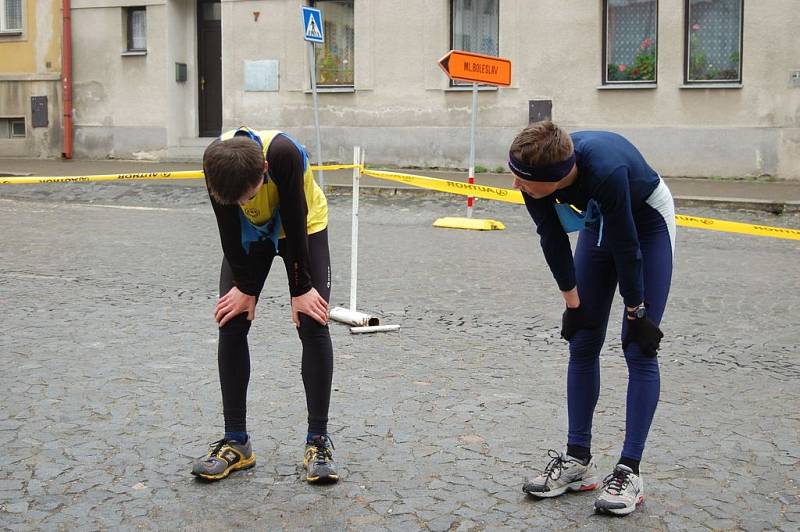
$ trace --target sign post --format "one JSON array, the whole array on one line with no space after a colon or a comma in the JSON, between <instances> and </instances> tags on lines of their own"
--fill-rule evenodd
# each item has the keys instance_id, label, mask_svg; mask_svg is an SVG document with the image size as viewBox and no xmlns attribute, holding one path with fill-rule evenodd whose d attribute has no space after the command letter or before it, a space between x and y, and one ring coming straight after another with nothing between
<instances>
[{"instance_id":1,"label":"sign post","mask_svg":"<svg viewBox=\"0 0 800 532\"><path fill-rule=\"evenodd\" d=\"M475 139L477 112L478 83L500 86L509 86L511 82L511 62L507 59L464 51L450 50L439 62L440 68L452 79L472 82L472 103L468 184L475 184ZM480 224L476 227L474 223L459 224L458 218L448 218L447 226L438 220L440 226L464 228L483 228ZM467 200L467 218L472 219L473 197L469 196Z\"/></svg>"},{"instance_id":2,"label":"sign post","mask_svg":"<svg viewBox=\"0 0 800 532\"><path fill-rule=\"evenodd\" d=\"M316 135L317 161L319 165L324 165L324 160L322 155L318 108L316 84L315 51L316 43L324 43L324 31L322 23L322 15L319 9L303 6L302 10L304 34L304 40L309 41L309 62L313 100L313 109ZM320 186L324 186L324 177L323 170L319 170L319 182Z\"/></svg>"},{"instance_id":3,"label":"sign post","mask_svg":"<svg viewBox=\"0 0 800 532\"><path fill-rule=\"evenodd\" d=\"M477 112L478 108L477 107L478 85L475 81L472 84L472 104L471 119L470 142L469 167L468 174L468 184L474 184L475 170L475 136ZM468 196L467 217L472 218L473 197Z\"/></svg>"}]
</instances>

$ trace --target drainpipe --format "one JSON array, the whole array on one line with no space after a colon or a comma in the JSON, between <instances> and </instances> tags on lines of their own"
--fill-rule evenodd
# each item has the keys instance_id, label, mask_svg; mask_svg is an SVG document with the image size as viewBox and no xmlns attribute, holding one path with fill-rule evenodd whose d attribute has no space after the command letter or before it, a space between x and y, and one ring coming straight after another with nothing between
<instances>
[{"instance_id":1,"label":"drainpipe","mask_svg":"<svg viewBox=\"0 0 800 532\"><path fill-rule=\"evenodd\" d=\"M62 0L62 71L63 93L63 116L64 144L62 156L67 159L71 159L73 155L73 133L72 68L72 50L71 27L71 0Z\"/></svg>"}]
</instances>

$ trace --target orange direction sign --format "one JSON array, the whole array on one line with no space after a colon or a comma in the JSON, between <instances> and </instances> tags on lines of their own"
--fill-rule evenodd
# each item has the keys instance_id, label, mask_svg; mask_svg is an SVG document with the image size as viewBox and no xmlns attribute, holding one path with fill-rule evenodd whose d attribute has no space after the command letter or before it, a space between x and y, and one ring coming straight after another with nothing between
<instances>
[{"instance_id":1,"label":"orange direction sign","mask_svg":"<svg viewBox=\"0 0 800 532\"><path fill-rule=\"evenodd\" d=\"M451 50L439 61L439 65L451 79L481 83L500 86L509 86L511 82L511 61L507 59L464 51Z\"/></svg>"}]
</instances>

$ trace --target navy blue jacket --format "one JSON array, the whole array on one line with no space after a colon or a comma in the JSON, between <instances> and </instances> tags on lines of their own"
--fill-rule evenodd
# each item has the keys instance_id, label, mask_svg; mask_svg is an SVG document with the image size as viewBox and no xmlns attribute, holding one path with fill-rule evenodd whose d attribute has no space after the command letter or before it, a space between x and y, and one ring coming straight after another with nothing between
<instances>
[{"instance_id":1,"label":"navy blue jacket","mask_svg":"<svg viewBox=\"0 0 800 532\"><path fill-rule=\"evenodd\" d=\"M600 131L584 131L571 134L575 150L578 175L573 184L544 198L535 199L523 193L526 206L537 227L546 261L560 289L567 292L576 286L573 258L569 240L553 207L556 199L563 203L569 203L582 210L586 208L588 201L593 198L599 204L603 219L602 245L611 251L617 271L620 293L627 306L635 306L643 301L642 257L635 225L636 214L659 183L659 176L647 163L641 154L627 139L615 133Z\"/></svg>"}]
</instances>

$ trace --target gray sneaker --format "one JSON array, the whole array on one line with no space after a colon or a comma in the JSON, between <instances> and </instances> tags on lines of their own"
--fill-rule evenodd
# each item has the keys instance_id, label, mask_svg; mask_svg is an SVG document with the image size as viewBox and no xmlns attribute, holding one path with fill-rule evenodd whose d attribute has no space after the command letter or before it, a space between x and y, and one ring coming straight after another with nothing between
<instances>
[{"instance_id":1,"label":"gray sneaker","mask_svg":"<svg viewBox=\"0 0 800 532\"><path fill-rule=\"evenodd\" d=\"M335 464L333 454L334 447L329 435L315 437L305 443L304 456L304 466L306 469L306 480L310 483L334 483L338 481L339 477Z\"/></svg>"},{"instance_id":2,"label":"gray sneaker","mask_svg":"<svg viewBox=\"0 0 800 532\"><path fill-rule=\"evenodd\" d=\"M541 474L531 480L526 481L523 487L524 492L533 496L543 498L556 497L568 491L588 491L596 489L599 484L597 477L597 467L593 458L586 464L578 459L551 449L547 453L551 459Z\"/></svg>"},{"instance_id":3,"label":"gray sneaker","mask_svg":"<svg viewBox=\"0 0 800 532\"><path fill-rule=\"evenodd\" d=\"M191 473L196 476L208 480L219 480L228 476L232 471L250 468L255 465L256 457L252 449L251 438L244 444L231 440L226 440L224 438L209 445L210 449L206 455L195 460Z\"/></svg>"},{"instance_id":4,"label":"gray sneaker","mask_svg":"<svg viewBox=\"0 0 800 532\"><path fill-rule=\"evenodd\" d=\"M601 513L609 513L617 515L626 515L632 513L644 500L643 481L640 475L634 474L630 468L621 464L617 464L613 472L606 477L603 482L604 486L602 493L595 502L595 510Z\"/></svg>"}]
</instances>

